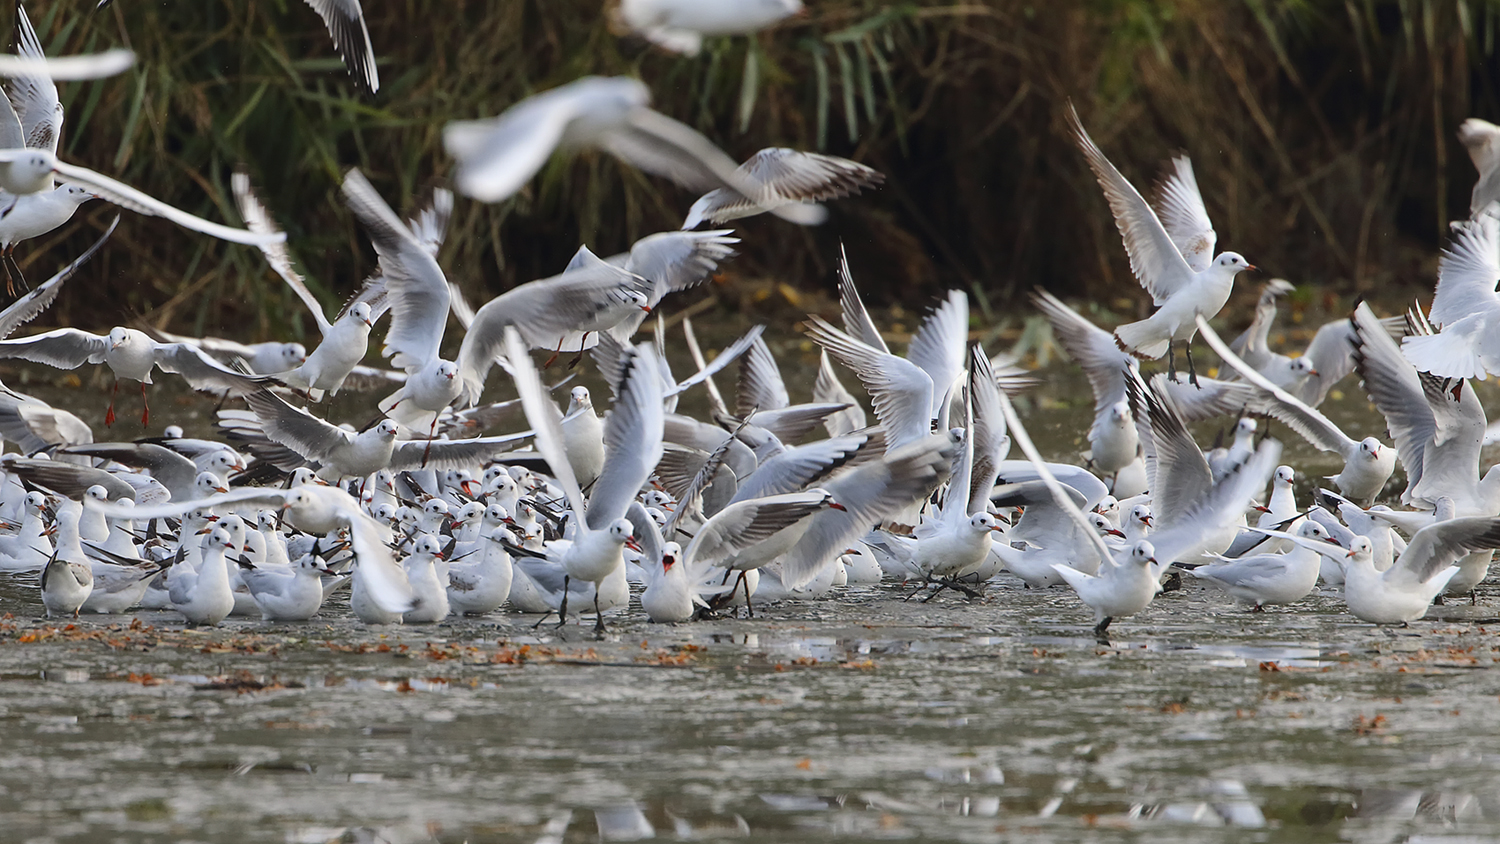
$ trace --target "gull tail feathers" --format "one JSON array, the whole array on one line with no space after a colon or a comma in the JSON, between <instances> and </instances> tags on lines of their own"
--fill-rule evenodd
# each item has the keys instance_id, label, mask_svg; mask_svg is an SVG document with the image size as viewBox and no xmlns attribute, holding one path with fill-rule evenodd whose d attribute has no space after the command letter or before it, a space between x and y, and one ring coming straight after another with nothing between
<instances>
[{"instance_id":1,"label":"gull tail feathers","mask_svg":"<svg viewBox=\"0 0 1500 844\"><path fill-rule=\"evenodd\" d=\"M1170 345L1170 337L1164 338L1159 337L1159 331L1149 318L1144 320L1119 326L1114 335L1117 345L1123 350L1141 359L1158 359L1165 355Z\"/></svg>"}]
</instances>

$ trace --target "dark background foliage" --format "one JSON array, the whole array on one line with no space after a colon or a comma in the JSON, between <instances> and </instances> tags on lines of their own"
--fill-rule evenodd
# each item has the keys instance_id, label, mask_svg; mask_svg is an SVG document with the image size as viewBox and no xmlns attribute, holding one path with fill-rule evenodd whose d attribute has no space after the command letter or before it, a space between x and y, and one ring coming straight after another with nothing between
<instances>
[{"instance_id":1,"label":"dark background foliage","mask_svg":"<svg viewBox=\"0 0 1500 844\"><path fill-rule=\"evenodd\" d=\"M771 144L821 150L867 162L889 175L885 189L837 204L827 226L803 231L766 217L742 223L743 255L728 267L732 277L768 278L802 289L827 288L840 239L871 299L917 305L949 285L969 289L984 311L1006 305L1032 286L1109 299L1139 296L1099 191L1063 129L1063 105L1070 97L1107 155L1144 190L1174 151L1191 154L1223 247L1239 251L1273 275L1341 294L1429 287L1447 221L1466 215L1473 170L1453 132L1466 116L1500 117L1496 54L1500 4L1491 0L1124 0L879 3L872 0L809 0L809 14L753 38L711 40L697 58L677 57L610 30L602 0L365 0L384 87L374 99L355 94L317 17L299 0L121 0L97 14L92 0L33 1L28 8L50 54L128 45L140 54L136 69L108 81L61 85L68 116L61 154L206 217L237 222L227 184L234 165L245 165L283 226L315 289L336 302L372 268L374 258L336 194L343 170L358 164L399 211L411 211L451 170L439 140L446 120L494 115L527 95L590 73L638 75L652 87L658 108L705 131L736 158ZM493 207L461 199L441 263L475 300L559 271L580 242L608 255L650 232L677 226L693 196L599 154L554 159L520 197ZM199 237L160 221L127 215L111 245L61 298L56 320L98 328L140 313L160 324L250 338L298 336L305 324L256 251ZM42 278L78 252L113 212L95 202L65 228L19 249L30 278Z\"/></svg>"}]
</instances>

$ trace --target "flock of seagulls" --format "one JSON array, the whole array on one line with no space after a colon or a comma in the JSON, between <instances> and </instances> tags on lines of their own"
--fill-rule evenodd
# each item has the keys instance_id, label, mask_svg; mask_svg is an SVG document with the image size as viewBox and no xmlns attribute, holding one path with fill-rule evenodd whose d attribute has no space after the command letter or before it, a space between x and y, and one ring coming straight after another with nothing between
<instances>
[{"instance_id":1,"label":"flock of seagulls","mask_svg":"<svg viewBox=\"0 0 1500 844\"><path fill-rule=\"evenodd\" d=\"M63 118L52 70L23 11L18 9L18 69L0 103L0 248L61 226L83 201L98 198L259 250L306 306L319 334L317 347L166 335L123 325L101 335L71 328L8 336L49 307L66 280L109 237L0 313L0 355L67 369L103 363L116 378L105 420L112 425L120 380L140 383L143 425L149 424L146 387L160 370L218 398L218 439L185 437L180 427L138 442L102 442L71 412L6 388L0 395L0 435L19 450L0 461L0 571L40 574L40 601L49 617L170 608L194 625L215 625L234 615L299 622L344 606L364 624L417 624L508 609L564 624L586 615L603 634L607 616L637 607L654 622L680 622L863 585L904 584L907 601L951 592L977 598L1011 584L1072 590L1092 614L1094 632L1147 610L1162 591L1200 582L1257 611L1332 589L1362 621L1400 625L1422 617L1434 600L1473 593L1500 544L1500 471L1480 472L1487 421L1469 380L1497 373L1500 251L1493 126L1470 120L1460 134L1482 172L1472 219L1455 224L1430 309L1381 320L1366 304L1324 327L1301 355L1276 352L1267 343L1287 281L1269 282L1246 332L1227 343L1210 327L1249 261L1221 251L1189 159L1174 159L1153 203L1119 173L1069 105L1067 124L1115 219L1133 272L1156 307L1148 318L1107 331L1042 290L1032 300L1092 387L1095 413L1080 464L1045 461L1009 399L1036 382L1012 360L971 342L967 295L950 291L925 317L902 354L890 348L841 256L839 322L809 315L804 331L822 354L809 401L795 401L759 325L709 359L685 318L680 333L696 371L673 373L660 303L703 282L735 254L730 221L766 212L798 226L824 221L825 203L881 184L878 171L845 159L777 147L737 163L698 132L650 108L650 90L635 78L584 78L526 98L493 118L448 124L443 135L458 193L484 203L509 199L555 154L592 148L701 192L680 229L651 235L607 259L582 246L564 269L472 307L437 260L457 199L441 188L413 218L402 219L357 168L347 171L341 193L378 255L378 268L331 317L300 276L279 224L243 172L231 180L244 229L201 220L55 156ZM752 32L800 12L798 0L622 0L616 22L667 49L695 52L704 37ZM358 0L307 0L325 19L357 85L373 93L379 83ZM1390 440L1344 431L1318 409L1335 385L1354 373L1386 420ZM1267 430L1273 422L1343 463L1299 503L1296 474ZM328 419L326 397L351 389L383 389L378 416L357 426ZM548 368L587 353L610 391L604 415L588 388L549 382ZM1188 425L1220 416L1233 421L1233 443L1204 451ZM1199 337L1222 360L1215 379L1196 371L1191 346ZM702 419L678 408L685 392L707 395ZM489 431L519 409L527 430ZM380 367L363 364L381 322ZM1167 371L1150 375L1140 364L1167 356ZM1175 370L1175 344L1185 344L1187 375Z\"/></svg>"}]
</instances>

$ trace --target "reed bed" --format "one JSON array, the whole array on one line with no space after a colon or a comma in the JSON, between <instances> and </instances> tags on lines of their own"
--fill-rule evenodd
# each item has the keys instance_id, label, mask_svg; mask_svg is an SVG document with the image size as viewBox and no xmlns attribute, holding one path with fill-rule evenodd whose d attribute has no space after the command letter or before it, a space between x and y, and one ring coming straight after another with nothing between
<instances>
[{"instance_id":1,"label":"reed bed","mask_svg":"<svg viewBox=\"0 0 1500 844\"><path fill-rule=\"evenodd\" d=\"M412 210L451 170L440 144L445 121L493 115L527 95L587 74L633 74L650 84L658 108L701 129L737 158L771 144L822 150L875 165L889 176L885 189L837 205L829 225L801 231L769 218L743 222L744 254L729 267L730 278L772 279L802 290L828 288L837 244L844 241L863 286L876 301L916 304L947 285L971 289L983 310L997 308L1034 285L1109 300L1139 298L1103 201L1062 127L1062 105L1071 98L1103 148L1138 185L1148 186L1173 151L1191 154L1224 247L1242 252L1268 272L1341 295L1427 286L1448 220L1465 215L1474 172L1453 132L1468 115L1500 118L1496 51L1500 4L1491 0L1106 0L1045 4L1017 0L887 3L870 0L809 0L809 14L752 38L710 40L697 58L676 57L611 30L599 0L365 0L384 85L377 97L361 98L347 80L317 17L299 0L121 0L97 14L92 0L33 1L28 8L50 54L127 44L139 53L138 67L114 80L60 86L68 115L61 154L212 219L237 220L227 182L234 166L245 166L282 223L314 289L333 303L351 290L375 262L336 191L344 169L359 165L399 209ZM677 225L694 196L597 154L554 159L522 195L496 206L462 200L441 263L475 300L559 271L580 242L603 255L623 250L638 236ZM56 320L101 327L138 315L162 326L247 336L296 337L310 326L255 250L200 238L164 222L128 215L111 245L60 299ZM18 250L30 278L44 277L75 254L114 212L96 202L63 229Z\"/></svg>"}]
</instances>

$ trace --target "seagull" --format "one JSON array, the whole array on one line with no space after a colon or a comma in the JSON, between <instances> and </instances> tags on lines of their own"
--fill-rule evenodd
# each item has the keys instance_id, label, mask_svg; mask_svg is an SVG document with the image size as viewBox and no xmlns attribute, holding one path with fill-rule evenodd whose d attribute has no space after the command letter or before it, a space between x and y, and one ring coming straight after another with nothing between
<instances>
[{"instance_id":1,"label":"seagull","mask_svg":"<svg viewBox=\"0 0 1500 844\"><path fill-rule=\"evenodd\" d=\"M1480 457L1487 420L1479 398L1466 380L1451 385L1434 376L1417 372L1364 302L1355 308L1353 319L1359 343L1356 353L1356 367L1375 406L1383 413L1408 480L1401 502L1431 509L1441 497L1452 497L1460 516L1491 516L1500 514L1500 466L1491 467L1481 479L1479 473ZM1413 329L1423 328L1420 320L1411 321Z\"/></svg>"},{"instance_id":2,"label":"seagull","mask_svg":"<svg viewBox=\"0 0 1500 844\"><path fill-rule=\"evenodd\" d=\"M438 414L457 398L462 386L457 363L441 358L439 353L450 309L451 294L448 281L430 251L424 247L379 195L357 167L346 174L342 189L346 202L363 225L380 258L380 266L390 304L391 321L382 354L407 373L405 384L378 404L381 411L410 429L429 428L429 441L435 434Z\"/></svg>"},{"instance_id":3,"label":"seagull","mask_svg":"<svg viewBox=\"0 0 1500 844\"><path fill-rule=\"evenodd\" d=\"M623 568L623 547L634 535L634 526L624 515L662 456L663 415L662 389L653 347L649 344L638 345L628 354L621 382L616 384L616 399L605 427L606 460L587 504L566 457L560 413L546 393L519 332L509 326L505 330L506 358L525 412L535 432L536 450L546 459L567 500L570 511L569 545L556 558L565 571L563 595L559 612L559 625L566 623L568 582L574 579L591 583L595 586L596 633L604 632L602 613L597 605L602 582Z\"/></svg>"},{"instance_id":4,"label":"seagull","mask_svg":"<svg viewBox=\"0 0 1500 844\"><path fill-rule=\"evenodd\" d=\"M484 202L497 203L510 197L534 176L556 149L600 148L647 172L667 177L687 187L702 189L727 188L757 200L763 187L741 173L732 159L696 130L649 108L650 94L643 82L633 78L589 76L528 98L490 120L450 122L443 131L444 147L458 163L455 179L460 192ZM818 224L827 214L820 206L797 202L768 208L769 212L800 225Z\"/></svg>"},{"instance_id":5,"label":"seagull","mask_svg":"<svg viewBox=\"0 0 1500 844\"><path fill-rule=\"evenodd\" d=\"M253 598L264 621L307 621L317 614L324 601L322 576L332 574L324 562L313 554L306 554L294 563L282 566L240 562L240 576Z\"/></svg>"},{"instance_id":6,"label":"seagull","mask_svg":"<svg viewBox=\"0 0 1500 844\"><path fill-rule=\"evenodd\" d=\"M0 188L16 197L56 191L55 176L114 204L143 215L163 217L185 228L235 243L254 245L284 239L284 235L261 235L211 222L177 209L124 184L87 168L62 162L55 156L64 114L52 78L46 75L25 74L16 77L5 97L0 97ZM18 6L17 15L23 53L31 52L24 61L36 62L41 56L39 43L24 10Z\"/></svg>"},{"instance_id":7,"label":"seagull","mask_svg":"<svg viewBox=\"0 0 1500 844\"><path fill-rule=\"evenodd\" d=\"M1184 256L1175 239L1141 195L1104 156L1083 127L1075 109L1069 107L1068 120L1076 140L1105 193L1130 258L1133 273L1152 296L1157 311L1146 320L1120 326L1114 333L1120 348L1142 358L1156 359L1168 354L1168 369L1176 379L1172 345L1177 340L1186 341L1190 383L1198 384L1191 356L1191 340L1197 329L1195 316L1213 317L1227 302L1237 273L1256 268L1235 252L1222 252L1201 270L1195 270ZM1212 251L1215 240L1207 237L1207 250Z\"/></svg>"},{"instance_id":8,"label":"seagull","mask_svg":"<svg viewBox=\"0 0 1500 844\"><path fill-rule=\"evenodd\" d=\"M1500 126L1478 118L1468 118L1458 129L1458 138L1467 150L1472 161L1480 175L1471 195L1471 217L1478 219L1492 203L1500 201Z\"/></svg>"},{"instance_id":9,"label":"seagull","mask_svg":"<svg viewBox=\"0 0 1500 844\"><path fill-rule=\"evenodd\" d=\"M1438 521L1416 532L1390 569L1380 573L1374 566L1372 545L1368 537L1356 536L1345 556L1344 597L1350 612L1361 620L1378 624L1406 624L1425 615L1433 600L1459 572L1456 560L1473 552L1500 548L1500 517L1465 517ZM1320 553L1330 553L1319 546Z\"/></svg>"},{"instance_id":10,"label":"seagull","mask_svg":"<svg viewBox=\"0 0 1500 844\"><path fill-rule=\"evenodd\" d=\"M699 528L680 559L688 582L700 583L713 578L714 568L738 575L729 590L743 589L747 606L752 593L745 574L769 564L789 553L811 528L813 517L826 509L846 510L828 490L818 488L808 490L769 495L732 503L716 513Z\"/></svg>"},{"instance_id":11,"label":"seagull","mask_svg":"<svg viewBox=\"0 0 1500 844\"><path fill-rule=\"evenodd\" d=\"M322 340L319 346L298 365L278 374L278 378L289 386L306 391L314 401L320 400L325 393L336 394L366 353L369 333L378 315L375 311L376 303L384 300L384 285L369 285L330 322L324 314L323 307L294 268L283 240L274 240L260 247L272 269L289 285L307 307L317 324ZM241 215L250 231L270 235L281 234L267 210L252 191L248 175L237 171L230 180Z\"/></svg>"},{"instance_id":12,"label":"seagull","mask_svg":"<svg viewBox=\"0 0 1500 844\"><path fill-rule=\"evenodd\" d=\"M401 563L418 605L403 615L401 623L438 623L451 614L447 593L447 585L436 569L436 563L443 560L442 545L434 535L424 533L417 540L410 554Z\"/></svg>"},{"instance_id":13,"label":"seagull","mask_svg":"<svg viewBox=\"0 0 1500 844\"><path fill-rule=\"evenodd\" d=\"M1136 460L1140 454L1140 445L1133 416L1126 398L1125 371L1138 371L1138 364L1134 357L1120 350L1109 333L1097 327L1048 292L1037 288L1032 295L1032 301L1048 320L1060 345L1070 358L1082 368L1090 383L1094 396L1095 419L1088 433L1090 448L1089 463L1104 475L1114 474Z\"/></svg>"},{"instance_id":14,"label":"seagull","mask_svg":"<svg viewBox=\"0 0 1500 844\"><path fill-rule=\"evenodd\" d=\"M216 626L229 616L236 604L225 562L225 554L235 546L229 532L217 526L210 533L200 562L196 567L188 562L178 562L168 569L167 590L173 607L193 625Z\"/></svg>"},{"instance_id":15,"label":"seagull","mask_svg":"<svg viewBox=\"0 0 1500 844\"><path fill-rule=\"evenodd\" d=\"M1411 335L1402 339L1402 353L1420 371L1451 379L1476 378L1483 381L1491 374L1500 375L1500 296L1495 289L1500 273L1500 218L1500 206L1495 206L1490 213L1480 214L1472 221L1452 223L1453 239L1439 261L1438 280L1428 319L1441 330L1436 334Z\"/></svg>"},{"instance_id":16,"label":"seagull","mask_svg":"<svg viewBox=\"0 0 1500 844\"><path fill-rule=\"evenodd\" d=\"M1269 380L1296 396L1310 407L1320 406L1335 385L1353 371L1353 329L1348 319L1333 320L1321 326L1300 356L1292 357L1270 350L1268 343L1269 330L1275 318L1277 299L1296 288L1284 279L1273 279L1265 286L1251 325L1229 345L1232 350Z\"/></svg>"},{"instance_id":17,"label":"seagull","mask_svg":"<svg viewBox=\"0 0 1500 844\"><path fill-rule=\"evenodd\" d=\"M1234 598L1252 605L1252 612L1262 612L1265 605L1289 604L1300 600L1316 589L1322 556L1310 548L1294 544L1291 549L1283 553L1264 553L1234 558L1220 557L1221 562L1188 568L1187 573L1221 588ZM1295 535L1311 542L1323 542L1338 546L1324 527L1312 520L1305 520L1295 529Z\"/></svg>"},{"instance_id":18,"label":"seagull","mask_svg":"<svg viewBox=\"0 0 1500 844\"><path fill-rule=\"evenodd\" d=\"M94 576L87 560L72 560L54 555L41 572L41 596L47 618L70 615L76 619L82 606L89 597L94 587Z\"/></svg>"},{"instance_id":19,"label":"seagull","mask_svg":"<svg viewBox=\"0 0 1500 844\"><path fill-rule=\"evenodd\" d=\"M768 148L759 151L736 169L747 183L758 187L757 191L747 196L732 188L718 188L700 197L692 206L682 226L684 230L694 229L703 224L720 225L730 220L756 215L795 203L817 208L813 203L845 197L882 183L885 176L874 169L847 159L784 148Z\"/></svg>"},{"instance_id":20,"label":"seagull","mask_svg":"<svg viewBox=\"0 0 1500 844\"><path fill-rule=\"evenodd\" d=\"M1374 436L1357 441L1346 434L1323 414L1273 383L1242 360L1224 342L1200 316L1199 327L1207 344L1245 380L1263 392L1254 409L1280 420L1319 449L1339 455L1345 461L1343 470L1337 475L1329 476L1346 496L1357 501L1369 502L1378 495L1394 472L1397 450L1384 445Z\"/></svg>"},{"instance_id":21,"label":"seagull","mask_svg":"<svg viewBox=\"0 0 1500 844\"><path fill-rule=\"evenodd\" d=\"M504 604L510 592L513 581L512 560L504 545L513 540L508 527L500 525L480 537L478 546L468 558L449 561L447 594L451 611L464 615L484 615L497 609Z\"/></svg>"},{"instance_id":22,"label":"seagull","mask_svg":"<svg viewBox=\"0 0 1500 844\"><path fill-rule=\"evenodd\" d=\"M654 310L666 295L695 287L710 277L722 262L736 254L733 246L741 241L731 236L732 230L718 229L705 231L678 231L660 232L637 240L628 252L609 257L604 261L650 282L651 288L647 293L645 306ZM622 344L628 344L649 312L633 311L609 331Z\"/></svg>"},{"instance_id":23,"label":"seagull","mask_svg":"<svg viewBox=\"0 0 1500 844\"><path fill-rule=\"evenodd\" d=\"M114 400L121 379L139 381L143 405L141 425L149 425L149 409L145 386L152 383L151 373L153 369L179 374L195 389L221 394L242 395L260 388L260 379L227 369L190 345L158 343L145 333L131 328L115 327L105 337L72 328L65 328L26 337L0 341L0 358L18 358L63 369L74 369L86 363L108 365L116 377L105 419L107 426L115 421Z\"/></svg>"},{"instance_id":24,"label":"seagull","mask_svg":"<svg viewBox=\"0 0 1500 844\"><path fill-rule=\"evenodd\" d=\"M789 17L803 13L803 0L678 0L623 0L613 12L614 19L621 25L667 50L691 56L699 52L704 37L754 33Z\"/></svg>"}]
</instances>

